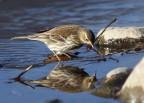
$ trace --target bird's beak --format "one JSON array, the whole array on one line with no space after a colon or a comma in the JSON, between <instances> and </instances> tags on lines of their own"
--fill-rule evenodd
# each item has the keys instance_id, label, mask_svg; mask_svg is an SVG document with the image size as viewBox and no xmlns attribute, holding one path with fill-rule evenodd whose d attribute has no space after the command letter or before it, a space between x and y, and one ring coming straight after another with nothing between
<instances>
[{"instance_id":1,"label":"bird's beak","mask_svg":"<svg viewBox=\"0 0 144 103\"><path fill-rule=\"evenodd\" d=\"M94 50L94 46L92 42L90 42L89 44Z\"/></svg>"}]
</instances>

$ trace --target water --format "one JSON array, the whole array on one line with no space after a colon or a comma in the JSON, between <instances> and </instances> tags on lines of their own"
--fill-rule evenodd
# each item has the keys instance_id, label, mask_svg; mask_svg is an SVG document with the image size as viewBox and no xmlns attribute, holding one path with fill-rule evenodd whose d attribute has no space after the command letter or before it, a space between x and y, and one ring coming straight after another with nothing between
<instances>
[{"instance_id":1,"label":"water","mask_svg":"<svg viewBox=\"0 0 144 103\"><path fill-rule=\"evenodd\" d=\"M43 43L37 41L19 40L10 40L10 38L15 36L22 35L26 35L34 33L46 28L54 27L59 25L68 24L75 24L82 25L94 31L95 34L109 22L115 17L118 19L116 23L113 24L113 26L143 26L144 19L144 5L142 0L86 0L80 1L74 0L70 1L64 0L48 0L43 0L39 1L31 0L27 1L17 0L13 1L7 0L0 0L0 62L0 92L0 103L7 103L11 102L15 103L18 102L25 103L23 102L32 103L30 102L39 103L46 103L50 100L55 99L60 99L62 102L67 103L67 102L72 103L74 102L77 103L81 102L86 103L90 102L107 103L119 103L119 100L115 100L111 98L105 98L94 96L86 92L75 94L67 93L51 89L38 87L34 90L24 85L15 82L9 83L11 78L13 78L23 71L23 69L32 64L36 66L26 74L25 73L24 78L31 79L37 79L46 76L54 67L57 63L53 63L44 65L42 61L47 58L47 57L50 52ZM143 51L138 53L126 54L125 52L123 56L119 54L114 54L113 57L119 60L119 63L113 60L108 59L106 62L102 62L90 61L85 62L76 60L77 61L70 61L64 65L74 65L85 69L86 72L91 75L97 70L97 77L100 78L105 76L107 72L115 68L122 66L130 67L134 67L140 60L144 55ZM98 55L92 51L82 55L89 55L87 56ZM84 47L79 50L81 51L85 51L87 47Z\"/></svg>"}]
</instances>

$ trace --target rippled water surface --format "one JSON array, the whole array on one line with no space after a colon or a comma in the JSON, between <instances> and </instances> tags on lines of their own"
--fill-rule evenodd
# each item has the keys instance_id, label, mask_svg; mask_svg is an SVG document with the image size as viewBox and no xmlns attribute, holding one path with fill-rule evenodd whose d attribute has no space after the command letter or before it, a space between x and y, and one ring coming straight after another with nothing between
<instances>
[{"instance_id":1,"label":"rippled water surface","mask_svg":"<svg viewBox=\"0 0 144 103\"><path fill-rule=\"evenodd\" d=\"M143 26L144 20L144 5L143 0L85 0L81 1L73 0L12 0L0 0L0 81L0 103L19 103L47 103L51 100L55 99L59 99L65 103L81 103L79 102L87 103L91 102L104 103L119 103L119 100L115 100L111 98L104 98L98 97L86 92L74 94L63 92L56 90L46 88L42 88L38 87L34 90L22 84L14 82L10 83L11 81L10 79L15 77L25 69L28 65L35 64L34 68L24 75L24 78L33 79L37 79L46 76L54 67L57 63L45 64L44 65L43 60L47 58L48 54L51 53L43 43L37 41L21 40L11 40L9 39L15 36L32 34L44 29L54 27L59 25L68 24L75 24L82 25L94 31L95 34L109 22L115 17L118 19L116 23L113 24L113 26ZM115 68L122 66L131 67L133 68L140 60L144 54L142 51L137 53L125 54L123 56L119 54L114 54L113 57L119 60L119 63L113 60L108 59L107 61L95 62L97 61L82 61L76 60L65 63L65 65L70 65L77 66L81 68L85 68L86 72L91 75L97 70L97 77L100 78L105 76L107 72ZM97 55L95 52L92 51L82 54L82 56L88 55L90 56ZM85 46L78 51L85 52L86 50Z\"/></svg>"}]
</instances>

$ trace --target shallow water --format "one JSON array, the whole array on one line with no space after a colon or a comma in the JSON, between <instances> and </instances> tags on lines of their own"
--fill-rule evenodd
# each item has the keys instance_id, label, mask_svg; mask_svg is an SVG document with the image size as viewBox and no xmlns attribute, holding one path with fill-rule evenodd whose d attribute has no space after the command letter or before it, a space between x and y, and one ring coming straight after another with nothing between
<instances>
[{"instance_id":1,"label":"shallow water","mask_svg":"<svg viewBox=\"0 0 144 103\"><path fill-rule=\"evenodd\" d=\"M16 82L8 83L12 81L10 79L15 77L25 69L28 65L35 64L34 68L25 74L23 78L30 79L37 79L46 76L54 67L57 63L45 64L44 66L43 60L47 58L47 57L50 52L47 48L43 43L37 41L19 40L10 40L10 38L15 36L22 35L26 35L34 33L39 31L43 29L65 24L75 24L82 25L92 30L96 33L115 17L118 19L116 23L113 24L113 26L143 26L144 19L144 5L142 0L83 0L82 2L75 0L70 1L64 0L59 1L57 0L53 1L51 0L47 1L47 0L36 1L34 0L24 1L14 0L16 1L4 0L0 0L0 62L0 92L0 99L1 103L7 103L11 102L15 103L17 102L26 103L24 102L31 103L31 102L38 103L46 103L50 100L55 99L60 99L62 102L67 103L67 102L72 103L74 102L77 103L81 102L86 103L90 102L107 103L119 103L119 100L115 100L111 98L103 98L94 96L86 92L74 94L66 93L59 91L51 89L38 87L34 90L26 86ZM132 68L140 61L144 54L143 52L139 52L135 53L121 55L121 53L115 54L111 57L118 59L119 63L113 60L102 61L98 63L97 61L82 61L76 60L65 63L65 65L72 65L77 66L81 68L85 68L86 72L91 75L97 70L97 77L100 78L105 76L107 72L113 69L121 66L132 67ZM98 55L93 51L81 54L81 56L89 55L88 56ZM86 51L86 47L82 47L79 51L84 53Z\"/></svg>"}]
</instances>

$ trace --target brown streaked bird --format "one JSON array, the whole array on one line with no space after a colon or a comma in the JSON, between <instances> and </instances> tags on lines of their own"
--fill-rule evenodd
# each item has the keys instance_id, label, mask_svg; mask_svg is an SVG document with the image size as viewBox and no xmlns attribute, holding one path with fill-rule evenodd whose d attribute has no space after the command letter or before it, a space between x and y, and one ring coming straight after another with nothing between
<instances>
[{"instance_id":1,"label":"brown streaked bird","mask_svg":"<svg viewBox=\"0 0 144 103\"><path fill-rule=\"evenodd\" d=\"M78 67L72 66L64 66L66 67L57 68L53 69L49 74L47 77L37 80L33 80L25 81L26 83L30 83L37 84L37 85L49 88L56 89L62 91L71 93L75 93L85 91L89 91L93 89L94 88L94 84L95 84L97 80L96 77L96 73L93 74L95 75L90 76L82 69Z\"/></svg>"},{"instance_id":2,"label":"brown streaked bird","mask_svg":"<svg viewBox=\"0 0 144 103\"><path fill-rule=\"evenodd\" d=\"M56 27L55 27L51 29L37 34L25 36L20 36L12 38L13 39L20 39L25 38L27 39L40 41L45 43L47 47L51 50L58 59L59 60L61 59L57 56L63 54L69 57L70 58L71 58L67 53L77 49L84 45L85 44L92 46L94 48L93 44L94 44L95 37L94 33L90 30L81 26L77 25L64 25Z\"/></svg>"}]
</instances>

